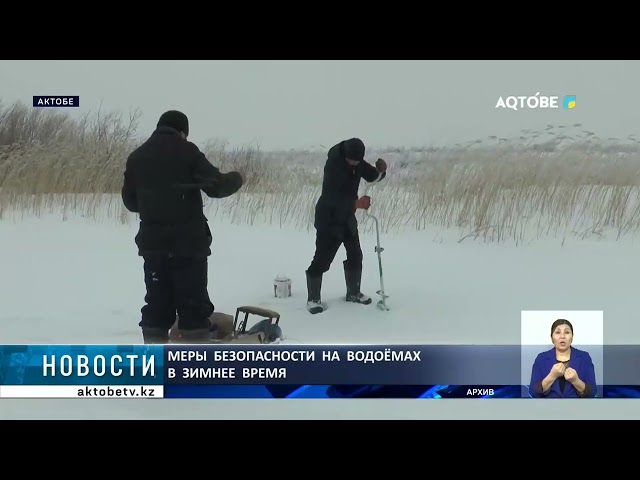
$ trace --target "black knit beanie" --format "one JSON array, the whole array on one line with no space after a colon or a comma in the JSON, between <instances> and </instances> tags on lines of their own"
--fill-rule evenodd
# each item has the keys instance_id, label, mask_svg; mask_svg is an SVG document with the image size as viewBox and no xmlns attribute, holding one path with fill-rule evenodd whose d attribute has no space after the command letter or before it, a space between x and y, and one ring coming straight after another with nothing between
<instances>
[{"instance_id":1,"label":"black knit beanie","mask_svg":"<svg viewBox=\"0 0 640 480\"><path fill-rule=\"evenodd\" d=\"M344 149L345 157L352 160L363 161L365 154L365 146L363 142L358 138L353 138L344 141Z\"/></svg>"},{"instance_id":2,"label":"black knit beanie","mask_svg":"<svg viewBox=\"0 0 640 480\"><path fill-rule=\"evenodd\" d=\"M187 116L183 113L179 111L174 110L170 110L162 114L159 120L158 119L157 127L170 127L175 129L183 133L188 136L189 132L189 122Z\"/></svg>"}]
</instances>

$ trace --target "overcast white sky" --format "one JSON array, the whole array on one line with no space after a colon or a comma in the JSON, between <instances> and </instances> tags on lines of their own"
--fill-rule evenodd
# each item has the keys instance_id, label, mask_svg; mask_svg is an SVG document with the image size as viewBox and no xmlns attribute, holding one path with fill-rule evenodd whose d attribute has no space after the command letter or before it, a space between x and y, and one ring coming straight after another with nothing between
<instances>
[{"instance_id":1,"label":"overcast white sky","mask_svg":"<svg viewBox=\"0 0 640 480\"><path fill-rule=\"evenodd\" d=\"M346 137L358 136L371 146L418 146L472 140L489 136L515 136L522 129L544 128L548 124L580 123L604 137L640 133L640 61L303 61L11 61L1 60L0 65L0 97L4 103L20 100L32 105L32 95L80 95L80 111L95 110L102 101L103 109L125 111L134 106L143 110L139 133L151 133L160 114L167 109L180 109L190 117L191 139L197 143L212 137L224 138L235 144L258 143L264 148L289 148L329 146ZM577 107L573 110L495 110L499 96L536 94L547 95L577 94Z\"/></svg>"}]
</instances>

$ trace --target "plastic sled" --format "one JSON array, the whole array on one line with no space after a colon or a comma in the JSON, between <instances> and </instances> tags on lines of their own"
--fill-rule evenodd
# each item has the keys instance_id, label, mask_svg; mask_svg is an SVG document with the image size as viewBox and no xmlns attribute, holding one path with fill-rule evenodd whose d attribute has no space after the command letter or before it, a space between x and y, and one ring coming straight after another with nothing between
<instances>
[{"instance_id":1,"label":"plastic sled","mask_svg":"<svg viewBox=\"0 0 640 480\"><path fill-rule=\"evenodd\" d=\"M273 343L283 338L281 326L279 326L280 314L272 310L260 307L248 306L242 306L237 309L233 325L233 340L241 339L246 336L250 337L258 335L262 335L263 340L259 343ZM251 314L263 318L247 331L248 319ZM241 313L244 313L244 318L241 318ZM232 342L235 343L244 343L242 342Z\"/></svg>"},{"instance_id":2,"label":"plastic sled","mask_svg":"<svg viewBox=\"0 0 640 480\"><path fill-rule=\"evenodd\" d=\"M260 307L248 306L242 306L237 309L235 316L215 311L209 318L211 326L211 343L230 344L267 344L276 342L283 338L282 330L279 325L280 314L274 311ZM178 318L170 331L170 343L180 343L181 336L178 327ZM260 316L264 318L247 330L249 315ZM244 314L243 319L240 314Z\"/></svg>"}]
</instances>

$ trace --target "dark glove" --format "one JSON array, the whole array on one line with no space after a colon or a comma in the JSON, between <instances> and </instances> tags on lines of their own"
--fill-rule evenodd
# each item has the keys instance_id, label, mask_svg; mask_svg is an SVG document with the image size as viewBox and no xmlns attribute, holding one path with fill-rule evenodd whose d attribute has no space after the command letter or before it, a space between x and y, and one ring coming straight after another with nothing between
<instances>
[{"instance_id":1,"label":"dark glove","mask_svg":"<svg viewBox=\"0 0 640 480\"><path fill-rule=\"evenodd\" d=\"M381 158L380 158L376 161L375 165L376 169L381 173L387 172L386 171L387 169L387 165L385 161Z\"/></svg>"},{"instance_id":2,"label":"dark glove","mask_svg":"<svg viewBox=\"0 0 640 480\"><path fill-rule=\"evenodd\" d=\"M370 207L371 203L371 199L370 197L365 195L361 197L355 201L355 209L361 209L368 210Z\"/></svg>"}]
</instances>

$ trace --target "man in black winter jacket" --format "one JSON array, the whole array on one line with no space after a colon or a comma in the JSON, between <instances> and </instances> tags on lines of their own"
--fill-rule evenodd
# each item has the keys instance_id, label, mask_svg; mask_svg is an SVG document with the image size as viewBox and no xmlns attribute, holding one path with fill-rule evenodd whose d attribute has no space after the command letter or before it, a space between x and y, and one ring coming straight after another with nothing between
<instances>
[{"instance_id":1,"label":"man in black winter jacket","mask_svg":"<svg viewBox=\"0 0 640 480\"><path fill-rule=\"evenodd\" d=\"M121 199L128 210L139 214L139 229L135 239L139 255L143 257L146 289L145 304L141 310L142 318L139 324L145 343L167 343L169 331L178 316L179 325L186 343L209 343L210 317L214 310L208 294L208 258L211 254L212 235L203 211L202 191L211 198L224 198L237 192L245 181L239 172L222 173L210 163L196 145L187 140L189 129L188 118L182 112L168 111L163 114L150 138L131 153L127 160Z\"/></svg>"},{"instance_id":2,"label":"man in black winter jacket","mask_svg":"<svg viewBox=\"0 0 640 480\"><path fill-rule=\"evenodd\" d=\"M352 138L341 142L330 149L324 169L322 192L316 204L314 225L316 229L316 249L313 259L306 272L308 295L307 308L310 313L315 314L325 311L321 299L322 275L328 271L340 246L344 245L347 258L343 263L347 293L346 301L367 305L371 303L371 298L363 294L360 289L363 256L360 244L355 211L360 208L369 209L371 199L367 196L358 199L358 191L361 179L370 182L380 181L386 177L387 164L383 159L377 159L375 166L364 160L365 152L365 145L359 138Z\"/></svg>"}]
</instances>

